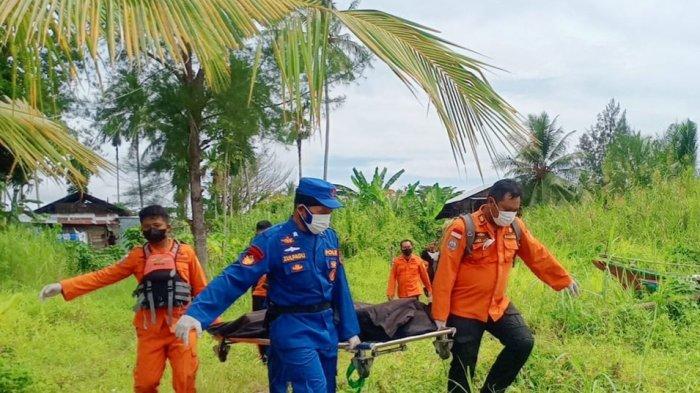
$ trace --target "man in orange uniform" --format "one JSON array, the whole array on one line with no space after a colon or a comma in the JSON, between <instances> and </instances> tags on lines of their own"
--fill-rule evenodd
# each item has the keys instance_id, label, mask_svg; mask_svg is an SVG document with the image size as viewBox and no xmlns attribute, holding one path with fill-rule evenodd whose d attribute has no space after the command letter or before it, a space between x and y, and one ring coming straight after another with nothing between
<instances>
[{"instance_id":1,"label":"man in orange uniform","mask_svg":"<svg viewBox=\"0 0 700 393\"><path fill-rule=\"evenodd\" d=\"M497 338L504 346L486 379L482 392L503 392L514 380L529 356L534 343L533 337L523 318L506 295L506 287L515 256L519 256L537 277L557 291L568 289L571 294L578 294L577 284L567 272L540 242L536 240L516 214L520 207L521 187L513 180L506 179L496 182L490 189L486 204L472 214L473 232L467 229L466 219L456 219L447 227L440 250L439 263L434 282L433 317L439 329L446 326L456 327L448 385L448 392L470 392L467 373L472 380L483 333L487 331ZM471 243L471 250L465 249Z\"/></svg>"},{"instance_id":2,"label":"man in orange uniform","mask_svg":"<svg viewBox=\"0 0 700 393\"><path fill-rule=\"evenodd\" d=\"M150 283L149 290L143 290L144 296L139 299L138 309L133 321L137 337L137 356L134 371L134 392L157 392L167 358L172 368L173 388L178 393L195 392L195 378L198 365L196 350L197 331L192 331L190 335L190 346L186 345L174 335L174 325L185 312L190 299L200 293L207 284L205 274L194 251L190 246L176 242L168 237L171 228L167 211L161 206L153 205L145 208L139 212L142 232L149 243L142 247L135 247L122 261L97 271L78 276L45 286L40 293L40 300L61 294L67 302L77 297L134 275L139 283ZM176 268L174 272L166 271L167 275L173 275L168 284L172 289L172 298L165 301L168 305L161 305L160 296L154 292L159 283L151 280L151 272L158 273L158 268L151 270L148 260ZM150 302L155 307L143 307ZM145 287L139 285L138 291ZM190 293L186 294L188 288Z\"/></svg>"},{"instance_id":3,"label":"man in orange uniform","mask_svg":"<svg viewBox=\"0 0 700 393\"><path fill-rule=\"evenodd\" d=\"M387 296L388 300L392 300L396 294L398 285L398 298L404 298L415 297L417 300L423 291L423 286L426 290L426 295L430 302L432 289L426 268L426 262L413 253L413 243L409 240L404 240L400 243L402 255L395 257L392 263L392 267L390 272L387 290Z\"/></svg>"}]
</instances>

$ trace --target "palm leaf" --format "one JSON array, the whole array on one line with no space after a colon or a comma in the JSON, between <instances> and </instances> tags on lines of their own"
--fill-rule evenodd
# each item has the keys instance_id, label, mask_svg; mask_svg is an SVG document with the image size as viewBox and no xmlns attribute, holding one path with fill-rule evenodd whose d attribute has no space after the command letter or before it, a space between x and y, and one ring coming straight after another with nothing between
<instances>
[{"instance_id":1,"label":"palm leaf","mask_svg":"<svg viewBox=\"0 0 700 393\"><path fill-rule=\"evenodd\" d=\"M83 184L86 180L80 169L70 161L73 160L92 173L96 172L98 168L112 169L110 165L104 160L67 133L64 127L46 118L38 111L23 101L0 100L0 145L9 151L16 160L16 165L28 172L40 172L54 178L60 178L66 175L79 184Z\"/></svg>"},{"instance_id":2,"label":"palm leaf","mask_svg":"<svg viewBox=\"0 0 700 393\"><path fill-rule=\"evenodd\" d=\"M395 73L404 84L415 94L417 86L425 91L446 128L456 159L458 154L462 160L469 150L477 161L476 148L479 140L483 141L490 155L495 152L493 137L506 146L524 144L526 133L518 121L515 110L492 89L482 72L490 66L482 62L455 52L456 46L434 35L428 28L383 12L372 10L332 10L333 14L364 44Z\"/></svg>"}]
</instances>

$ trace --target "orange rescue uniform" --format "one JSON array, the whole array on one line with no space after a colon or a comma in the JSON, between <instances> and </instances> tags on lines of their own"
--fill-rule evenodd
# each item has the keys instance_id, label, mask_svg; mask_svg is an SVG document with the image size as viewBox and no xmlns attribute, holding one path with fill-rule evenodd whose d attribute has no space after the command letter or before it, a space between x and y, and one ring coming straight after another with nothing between
<instances>
[{"instance_id":1,"label":"orange rescue uniform","mask_svg":"<svg viewBox=\"0 0 700 393\"><path fill-rule=\"evenodd\" d=\"M483 208L471 215L475 225L475 237L471 252L464 252L467 245L467 236L463 219L455 219L447 228L440 249L439 263L433 284L434 289L432 313L435 320L446 321L450 314L465 318L473 318L487 323L489 316L494 321L500 320L510 301L506 294L508 280L515 256L519 256L537 277L557 291L567 287L574 281L555 258L528 230L522 220L516 218L522 233L519 245L512 226L504 227L497 226L487 221ZM496 240L485 248L490 238Z\"/></svg>"},{"instance_id":2,"label":"orange rescue uniform","mask_svg":"<svg viewBox=\"0 0 700 393\"><path fill-rule=\"evenodd\" d=\"M173 377L172 385L176 392L195 392L195 379L198 363L196 350L197 336L193 330L190 334L190 343L188 348L174 334L174 326L186 310L185 306L173 308L173 317L171 326L167 324L167 310L163 308L156 309L156 323L152 324L149 309L140 309L136 312L133 322L137 337L137 357L134 372L134 392L156 392L164 371L166 359L170 361ZM146 258L142 247L136 247L121 261L97 271L61 281L63 298L68 301L87 293L114 283L133 275L141 282ZM207 284L205 273L201 266L193 249L189 245L181 244L176 258L177 272L191 286L193 297L200 293ZM164 249L151 245L152 254L167 253L172 249L172 239Z\"/></svg>"},{"instance_id":3,"label":"orange rescue uniform","mask_svg":"<svg viewBox=\"0 0 700 393\"><path fill-rule=\"evenodd\" d=\"M258 281L252 292L253 297L254 296L261 297L267 297L267 288L268 284L267 279L267 275L263 275Z\"/></svg>"},{"instance_id":4,"label":"orange rescue uniform","mask_svg":"<svg viewBox=\"0 0 700 393\"><path fill-rule=\"evenodd\" d=\"M419 296L423 293L422 288L425 287L429 295L432 291L431 284L427 273L426 264L421 258L415 255L411 255L408 259L401 255L393 259L387 290L387 296L392 297L396 294L398 282L398 297L403 298Z\"/></svg>"}]
</instances>

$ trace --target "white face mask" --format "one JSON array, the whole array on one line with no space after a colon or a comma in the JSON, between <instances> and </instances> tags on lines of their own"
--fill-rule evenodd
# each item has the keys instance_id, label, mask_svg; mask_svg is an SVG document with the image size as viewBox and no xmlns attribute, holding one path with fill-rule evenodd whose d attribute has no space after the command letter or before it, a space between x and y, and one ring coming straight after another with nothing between
<instances>
[{"instance_id":1,"label":"white face mask","mask_svg":"<svg viewBox=\"0 0 700 393\"><path fill-rule=\"evenodd\" d=\"M493 217L494 221L498 226L505 227L510 226L516 217L517 213L518 212L506 211L500 211L499 209L499 213L498 217Z\"/></svg>"},{"instance_id":2,"label":"white face mask","mask_svg":"<svg viewBox=\"0 0 700 393\"><path fill-rule=\"evenodd\" d=\"M307 213L307 217L311 218L309 223L308 218L304 218L303 220L307 228L310 232L314 234L318 234L326 230L330 225L331 218L331 214L315 214L311 213L307 207L302 205Z\"/></svg>"}]
</instances>

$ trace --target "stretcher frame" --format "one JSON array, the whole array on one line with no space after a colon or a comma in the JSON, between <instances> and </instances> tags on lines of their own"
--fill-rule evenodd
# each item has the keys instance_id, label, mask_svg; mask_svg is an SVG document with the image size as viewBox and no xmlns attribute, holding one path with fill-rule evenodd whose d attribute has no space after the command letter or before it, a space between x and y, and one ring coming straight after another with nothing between
<instances>
[{"instance_id":1,"label":"stretcher frame","mask_svg":"<svg viewBox=\"0 0 700 393\"><path fill-rule=\"evenodd\" d=\"M353 349L349 349L349 344L345 342L338 343L338 348L353 353L352 363L357 371L360 378L368 378L375 358L386 354L404 351L407 349L407 344L418 341L429 339L433 339L433 345L438 356L444 360L449 358L453 341L450 337L456 332L456 328L445 328L435 331L413 336L382 342L362 342ZM225 363L231 345L241 343L260 345L270 345L270 339L257 338L217 337L220 342L214 348L215 351L220 361Z\"/></svg>"}]
</instances>

